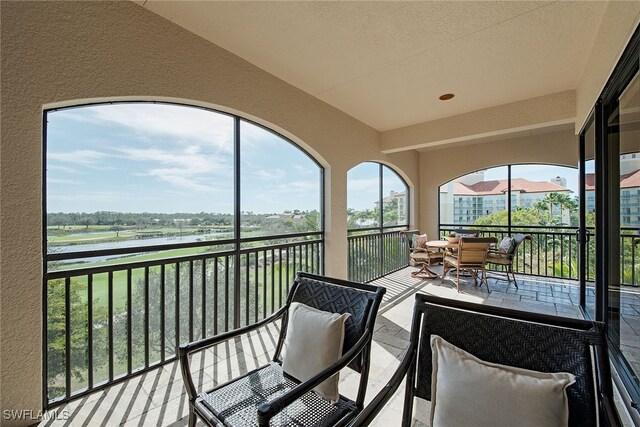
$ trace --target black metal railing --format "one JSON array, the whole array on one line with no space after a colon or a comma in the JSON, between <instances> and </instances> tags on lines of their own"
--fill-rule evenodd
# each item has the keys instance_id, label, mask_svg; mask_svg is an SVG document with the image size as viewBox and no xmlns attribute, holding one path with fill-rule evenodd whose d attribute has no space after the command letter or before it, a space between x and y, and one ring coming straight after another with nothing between
<instances>
[{"instance_id":1,"label":"black metal railing","mask_svg":"<svg viewBox=\"0 0 640 427\"><path fill-rule=\"evenodd\" d=\"M350 281L368 282L408 266L408 248L402 239L401 232L396 226L391 231L381 231L380 228L360 229L349 230L348 243L348 275Z\"/></svg>"},{"instance_id":2,"label":"black metal railing","mask_svg":"<svg viewBox=\"0 0 640 427\"><path fill-rule=\"evenodd\" d=\"M529 275L577 280L579 273L579 254L578 227L558 226L512 226L510 233L507 226L489 226L440 224L440 238L460 229L477 231L480 236L495 236L500 240L506 236L522 233L531 235L532 239L524 242L518 250L514 263L514 269L517 273ZM620 238L621 252L620 256L621 282L626 285L640 286L640 266L637 260L640 253L640 245L634 244L634 240L638 238L638 228L622 228ZM585 255L585 262L586 278L591 281L595 280L595 241L593 228L587 228L587 249Z\"/></svg>"},{"instance_id":3,"label":"black metal railing","mask_svg":"<svg viewBox=\"0 0 640 427\"><path fill-rule=\"evenodd\" d=\"M47 407L96 390L157 366L177 359L177 348L182 343L204 338L263 319L282 306L297 270L319 274L323 273L323 233L302 233L297 235L272 236L265 238L243 239L230 251L228 241L213 242L199 254L159 259L162 251L144 261L71 268L47 272L45 276L46 292L45 376L47 383ZM96 257L95 251L55 255L56 261ZM146 253L150 247L139 247L137 252ZM136 251L128 248L124 251L130 254Z\"/></svg>"}]
</instances>

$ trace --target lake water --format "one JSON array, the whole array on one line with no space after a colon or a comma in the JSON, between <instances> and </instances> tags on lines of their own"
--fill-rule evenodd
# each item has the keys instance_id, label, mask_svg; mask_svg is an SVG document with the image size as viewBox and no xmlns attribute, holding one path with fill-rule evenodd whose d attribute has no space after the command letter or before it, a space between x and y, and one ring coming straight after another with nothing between
<instances>
[{"instance_id":1,"label":"lake water","mask_svg":"<svg viewBox=\"0 0 640 427\"><path fill-rule=\"evenodd\" d=\"M199 241L204 241L208 237L213 236L217 239L231 238L231 233L210 233L208 234L177 236L124 240L115 242L67 245L65 246L49 246L49 253L63 253L100 250L106 249L123 248L153 246L158 245L188 243ZM101 256L81 259L85 262L95 262L141 254L139 253L134 254ZM105 233L83 233L86 237L97 236ZM76 261L68 260L63 263L78 262ZM215 244L214 239L210 243ZM143 249L140 253L145 253Z\"/></svg>"}]
</instances>

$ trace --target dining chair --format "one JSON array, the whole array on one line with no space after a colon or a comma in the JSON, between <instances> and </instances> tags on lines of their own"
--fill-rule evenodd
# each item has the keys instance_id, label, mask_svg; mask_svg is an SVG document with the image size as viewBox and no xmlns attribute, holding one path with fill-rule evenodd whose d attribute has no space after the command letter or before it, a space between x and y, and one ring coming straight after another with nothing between
<instances>
[{"instance_id":1,"label":"dining chair","mask_svg":"<svg viewBox=\"0 0 640 427\"><path fill-rule=\"evenodd\" d=\"M189 426L195 426L196 416L209 426L264 426L285 425L324 426L343 425L363 409L370 367L370 350L376 315L386 288L305 273L298 273L283 307L268 317L253 324L179 347L179 357L183 381L187 390L189 409ZM192 354L260 329L281 319L280 331L271 362L209 390L198 393L195 387L190 366L190 358ZM338 393L337 374L347 366L360 374L358 391L354 399ZM319 358L325 361L325 351L335 360L309 373L309 367ZM337 332L326 340L328 330Z\"/></svg>"},{"instance_id":2,"label":"dining chair","mask_svg":"<svg viewBox=\"0 0 640 427\"><path fill-rule=\"evenodd\" d=\"M417 231L401 231L400 233L408 250L410 260L414 261L414 264L420 266L420 269L411 273L411 277L426 278L430 279L438 277L438 275L430 270L428 266L442 262L444 258L444 252L428 248L425 243L428 241L427 234L421 234Z\"/></svg>"},{"instance_id":3,"label":"dining chair","mask_svg":"<svg viewBox=\"0 0 640 427\"><path fill-rule=\"evenodd\" d=\"M513 268L513 265L518 249L525 240L532 240L531 236L527 234L517 233L511 240L509 247L504 250L499 247L495 248L491 248L487 256L487 263L502 266L503 270L506 270L506 277L510 285L512 279L516 289L518 286Z\"/></svg>"},{"instance_id":4,"label":"dining chair","mask_svg":"<svg viewBox=\"0 0 640 427\"><path fill-rule=\"evenodd\" d=\"M485 267L488 253L490 246L497 243L496 237L463 237L459 239L457 252L446 254L443 261L443 272L441 278L443 284L446 275L452 269L456 269L456 288L459 293L460 289L460 275L461 271L467 271L474 279L475 286L478 286L478 278L480 275L480 281L479 285L485 284L488 292L490 292L487 280Z\"/></svg>"}]
</instances>

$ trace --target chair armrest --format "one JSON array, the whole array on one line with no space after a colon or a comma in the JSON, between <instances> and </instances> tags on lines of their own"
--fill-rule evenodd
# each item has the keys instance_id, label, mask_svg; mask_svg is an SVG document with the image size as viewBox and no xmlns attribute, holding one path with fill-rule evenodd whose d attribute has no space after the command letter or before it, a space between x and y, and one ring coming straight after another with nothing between
<instances>
[{"instance_id":1,"label":"chair armrest","mask_svg":"<svg viewBox=\"0 0 640 427\"><path fill-rule=\"evenodd\" d=\"M488 254L489 254L501 257L506 259L511 260L514 258L515 254L510 254L506 252L502 251L497 248L489 248Z\"/></svg>"},{"instance_id":2,"label":"chair armrest","mask_svg":"<svg viewBox=\"0 0 640 427\"><path fill-rule=\"evenodd\" d=\"M241 335L261 327L276 320L283 315L286 310L286 306L281 308L270 316L253 324L240 328L236 329L204 339L181 345L179 348L179 355L184 353L188 354L227 340L236 336Z\"/></svg>"},{"instance_id":3,"label":"chair armrest","mask_svg":"<svg viewBox=\"0 0 640 427\"><path fill-rule=\"evenodd\" d=\"M196 391L191 374L190 369L189 354L228 340L234 337L245 334L275 321L283 315L288 307L284 306L270 316L256 323L208 338L186 344L180 346L178 352L182 375L189 398L192 400L196 397Z\"/></svg>"},{"instance_id":4,"label":"chair armrest","mask_svg":"<svg viewBox=\"0 0 640 427\"><path fill-rule=\"evenodd\" d=\"M351 349L334 363L306 381L301 383L286 393L281 396L263 404L258 409L257 418L259 426L268 426L270 419L286 407L310 391L316 386L341 370L346 366L360 354L371 339L372 330L367 329L360 339L354 345Z\"/></svg>"},{"instance_id":5,"label":"chair armrest","mask_svg":"<svg viewBox=\"0 0 640 427\"><path fill-rule=\"evenodd\" d=\"M348 427L360 427L369 425L382 409L384 406L396 392L411 366L415 362L416 345L412 342L407 349L397 369L387 383L382 389L360 413L348 425Z\"/></svg>"}]
</instances>

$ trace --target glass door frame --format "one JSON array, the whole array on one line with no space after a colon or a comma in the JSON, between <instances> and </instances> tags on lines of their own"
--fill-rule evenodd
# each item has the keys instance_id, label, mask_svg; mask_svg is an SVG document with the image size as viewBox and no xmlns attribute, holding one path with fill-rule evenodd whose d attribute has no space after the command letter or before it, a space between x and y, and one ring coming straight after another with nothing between
<instances>
[{"instance_id":1,"label":"glass door frame","mask_svg":"<svg viewBox=\"0 0 640 427\"><path fill-rule=\"evenodd\" d=\"M586 318L592 318L591 313L587 311L586 291L588 268L587 269L588 255L588 246L591 236L587 228L586 219L587 210L586 191L586 145L588 142L586 138L587 133L595 121L595 116L592 111L579 135L579 160L578 164L579 220L579 227L577 233L577 238L579 246L579 255L578 259L579 267L578 277L579 283L579 305L583 312Z\"/></svg>"},{"instance_id":2,"label":"glass door frame","mask_svg":"<svg viewBox=\"0 0 640 427\"><path fill-rule=\"evenodd\" d=\"M579 134L580 166L580 206L581 226L579 231L582 249L587 248L585 220L586 209L584 171L586 134L595 120L595 196L596 215L595 224L596 251L595 270L595 320L606 322L608 331L610 359L619 380L619 384L628 394L628 399L622 398L637 411L631 415L637 419L640 409L640 387L637 380L638 373L633 372L620 349L619 325L620 319L620 303L615 307L611 307L609 286L619 286L621 281L620 266L620 137L613 123L613 128L609 128L608 119L618 107L618 99L640 69L640 27L638 27L632 37L599 97L589 118L585 123ZM581 254L580 304L586 316L591 317L586 309L586 276L583 272L585 250Z\"/></svg>"}]
</instances>

